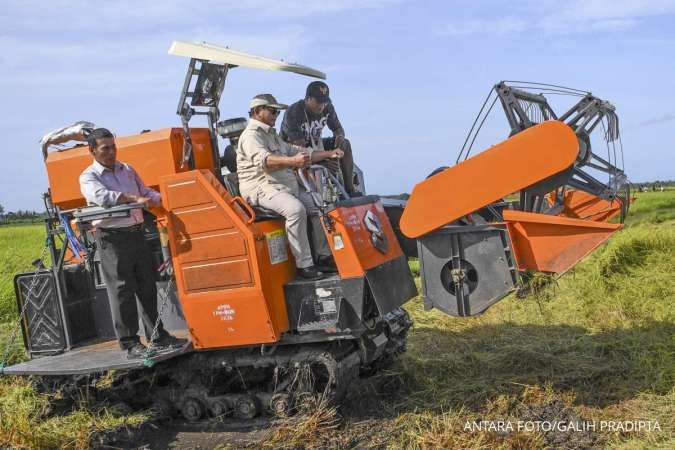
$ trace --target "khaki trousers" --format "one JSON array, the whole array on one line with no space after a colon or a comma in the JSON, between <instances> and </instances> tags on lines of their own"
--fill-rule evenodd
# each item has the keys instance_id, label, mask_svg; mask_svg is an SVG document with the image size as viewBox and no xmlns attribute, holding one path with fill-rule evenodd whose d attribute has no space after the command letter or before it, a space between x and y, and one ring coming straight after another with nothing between
<instances>
[{"instance_id":1,"label":"khaki trousers","mask_svg":"<svg viewBox=\"0 0 675 450\"><path fill-rule=\"evenodd\" d=\"M331 255L320 220L317 209L308 193L300 192L298 197L286 192L279 192L271 196L264 194L258 196L258 205L273 211L285 218L285 228L290 248L298 268L306 268L314 265L308 235L308 212L312 226L312 239L317 257L327 257Z\"/></svg>"}]
</instances>

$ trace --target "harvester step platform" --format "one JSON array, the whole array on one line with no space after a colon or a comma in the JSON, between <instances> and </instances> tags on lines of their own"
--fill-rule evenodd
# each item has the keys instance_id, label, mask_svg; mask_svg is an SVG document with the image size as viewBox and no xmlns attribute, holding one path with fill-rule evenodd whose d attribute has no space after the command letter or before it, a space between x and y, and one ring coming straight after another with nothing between
<instances>
[{"instance_id":1,"label":"harvester step platform","mask_svg":"<svg viewBox=\"0 0 675 450\"><path fill-rule=\"evenodd\" d=\"M173 349L160 352L148 358L127 359L127 352L120 349L116 340L111 340L81 347L56 355L37 358L8 367L4 369L4 374L11 375L28 375L51 376L85 374L108 371L109 370L138 369L194 351L191 342L180 348Z\"/></svg>"}]
</instances>

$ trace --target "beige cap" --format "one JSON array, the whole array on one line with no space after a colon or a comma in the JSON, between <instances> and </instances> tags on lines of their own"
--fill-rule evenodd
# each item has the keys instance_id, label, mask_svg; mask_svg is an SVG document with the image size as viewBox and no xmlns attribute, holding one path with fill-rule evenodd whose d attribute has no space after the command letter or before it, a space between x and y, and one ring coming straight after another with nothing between
<instances>
[{"instance_id":1,"label":"beige cap","mask_svg":"<svg viewBox=\"0 0 675 450\"><path fill-rule=\"evenodd\" d=\"M282 110L288 108L288 105L278 103L274 96L270 94L261 94L254 96L250 103L250 110L258 106L267 106L273 108Z\"/></svg>"}]
</instances>

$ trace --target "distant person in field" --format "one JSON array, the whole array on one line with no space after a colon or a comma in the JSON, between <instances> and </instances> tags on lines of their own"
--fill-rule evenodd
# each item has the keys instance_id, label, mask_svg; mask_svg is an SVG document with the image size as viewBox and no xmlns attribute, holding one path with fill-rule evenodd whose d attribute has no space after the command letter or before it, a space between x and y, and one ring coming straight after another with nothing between
<instances>
[{"instance_id":1,"label":"distant person in field","mask_svg":"<svg viewBox=\"0 0 675 450\"><path fill-rule=\"evenodd\" d=\"M338 161L325 161L324 165L335 172L341 168L346 192L351 196L356 196L360 195L355 189L353 182L354 166L351 144L345 136L345 132L339 120L333 104L329 96L329 87L323 81L314 81L307 86L305 98L289 106L284 115L280 131L281 138L292 144L311 147L318 151L340 149L345 155ZM322 133L326 124L334 135L328 138L322 138Z\"/></svg>"},{"instance_id":2,"label":"distant person in field","mask_svg":"<svg viewBox=\"0 0 675 450\"><path fill-rule=\"evenodd\" d=\"M142 229L144 219L142 209L132 209L129 217L100 219L92 222L96 229L97 250L100 255L102 276L106 285L115 331L120 347L127 352L127 358L139 358L146 355L147 349L140 341L137 335L139 323L137 303L137 297L146 337L149 341L158 318L157 303L157 293L153 259L145 241ZM79 179L81 192L89 205L108 207L128 203L139 203L142 207L156 206L161 203L160 194L152 189L147 187L132 167L116 159L116 146L113 134L105 128L99 128L92 131L88 137L89 150L94 159L93 163L82 172ZM166 332L160 322L153 344L154 350L185 345L186 341L172 336Z\"/></svg>"}]
</instances>

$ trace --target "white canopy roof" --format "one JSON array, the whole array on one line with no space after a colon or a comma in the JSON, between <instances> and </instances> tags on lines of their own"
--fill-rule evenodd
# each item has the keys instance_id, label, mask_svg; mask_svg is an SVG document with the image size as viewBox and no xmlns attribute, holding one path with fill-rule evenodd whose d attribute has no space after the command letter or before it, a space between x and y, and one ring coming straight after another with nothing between
<instances>
[{"instance_id":1,"label":"white canopy roof","mask_svg":"<svg viewBox=\"0 0 675 450\"><path fill-rule=\"evenodd\" d=\"M303 65L288 63L283 61L266 58L232 50L228 48L203 42L201 43L196 43L181 41L174 41L171 46L168 53L174 55L206 60L217 63L248 67L267 70L286 71L317 78L326 79L326 75L322 72Z\"/></svg>"}]
</instances>

